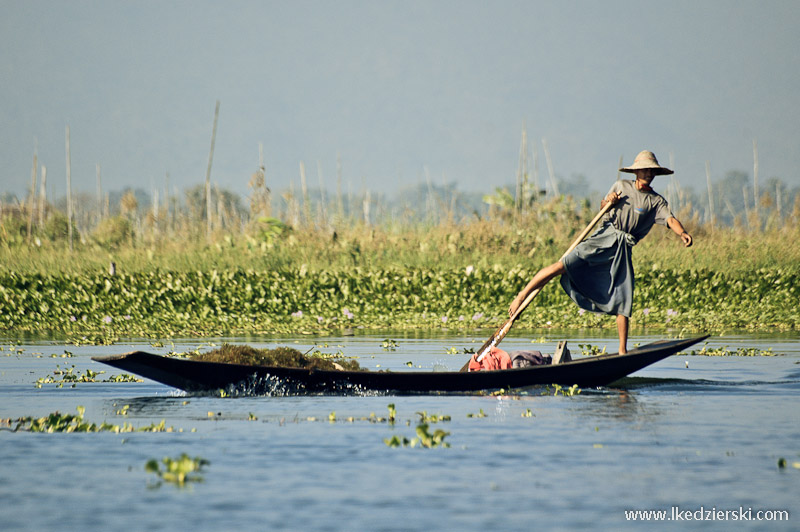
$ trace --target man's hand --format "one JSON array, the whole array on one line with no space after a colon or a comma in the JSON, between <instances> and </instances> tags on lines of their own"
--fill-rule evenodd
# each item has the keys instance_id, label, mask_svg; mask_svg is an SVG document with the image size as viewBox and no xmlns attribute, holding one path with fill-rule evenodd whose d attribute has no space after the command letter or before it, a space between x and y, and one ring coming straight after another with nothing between
<instances>
[{"instance_id":1,"label":"man's hand","mask_svg":"<svg viewBox=\"0 0 800 532\"><path fill-rule=\"evenodd\" d=\"M685 231L681 233L680 237L684 243L685 247L691 247L693 242L693 238L691 236L688 232Z\"/></svg>"},{"instance_id":2,"label":"man's hand","mask_svg":"<svg viewBox=\"0 0 800 532\"><path fill-rule=\"evenodd\" d=\"M524 299L524 294L521 292L512 302L509 308L509 317L513 316L516 311L519 307Z\"/></svg>"},{"instance_id":3,"label":"man's hand","mask_svg":"<svg viewBox=\"0 0 800 532\"><path fill-rule=\"evenodd\" d=\"M617 203L621 198L621 194L618 192L610 192L603 200L601 203L601 207L605 207L605 205L609 204L613 205Z\"/></svg>"}]
</instances>

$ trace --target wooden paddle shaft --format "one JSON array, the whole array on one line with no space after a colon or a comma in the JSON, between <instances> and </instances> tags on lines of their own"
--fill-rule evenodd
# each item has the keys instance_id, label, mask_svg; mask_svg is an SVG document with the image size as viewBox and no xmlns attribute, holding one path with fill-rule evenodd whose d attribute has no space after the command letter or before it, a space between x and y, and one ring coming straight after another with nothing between
<instances>
[{"instance_id":1,"label":"wooden paddle shaft","mask_svg":"<svg viewBox=\"0 0 800 532\"><path fill-rule=\"evenodd\" d=\"M526 297L513 314L487 341L478 352L477 361L481 361L490 348L499 344L508 332L513 324L526 308L540 292L543 286L534 290ZM583 231L578 236L573 242L564 254L564 256L571 252L585 239L600 220L610 209L614 205L609 201L597 214Z\"/></svg>"}]
</instances>

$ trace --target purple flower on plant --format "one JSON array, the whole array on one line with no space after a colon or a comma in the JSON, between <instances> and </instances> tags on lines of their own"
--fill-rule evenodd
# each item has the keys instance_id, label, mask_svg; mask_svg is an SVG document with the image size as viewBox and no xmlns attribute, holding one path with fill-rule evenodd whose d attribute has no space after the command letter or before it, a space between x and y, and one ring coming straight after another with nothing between
<instances>
[{"instance_id":1,"label":"purple flower on plant","mask_svg":"<svg viewBox=\"0 0 800 532\"><path fill-rule=\"evenodd\" d=\"M112 318L109 316L105 316L102 321L108 324L112 322Z\"/></svg>"},{"instance_id":2,"label":"purple flower on plant","mask_svg":"<svg viewBox=\"0 0 800 532\"><path fill-rule=\"evenodd\" d=\"M674 309L668 309L667 312L667 316L671 317L673 316L677 316L678 314L678 312L673 310Z\"/></svg>"},{"instance_id":3,"label":"purple flower on plant","mask_svg":"<svg viewBox=\"0 0 800 532\"><path fill-rule=\"evenodd\" d=\"M650 311L650 309L649 308L645 308L644 310L643 308L643 313L646 318L649 315Z\"/></svg>"},{"instance_id":4,"label":"purple flower on plant","mask_svg":"<svg viewBox=\"0 0 800 532\"><path fill-rule=\"evenodd\" d=\"M442 316L441 320L443 323L447 323L448 317L446 316Z\"/></svg>"},{"instance_id":5,"label":"purple flower on plant","mask_svg":"<svg viewBox=\"0 0 800 532\"><path fill-rule=\"evenodd\" d=\"M460 321L464 321L464 319L465 319L463 315L460 315L458 319Z\"/></svg>"},{"instance_id":6,"label":"purple flower on plant","mask_svg":"<svg viewBox=\"0 0 800 532\"><path fill-rule=\"evenodd\" d=\"M291 316L296 318L300 318L303 316L303 312L300 310L297 311L291 314Z\"/></svg>"},{"instance_id":7,"label":"purple flower on plant","mask_svg":"<svg viewBox=\"0 0 800 532\"><path fill-rule=\"evenodd\" d=\"M70 318L69 318L71 322L76 322L77 320L77 318L73 315L74 316L70 316Z\"/></svg>"},{"instance_id":8,"label":"purple flower on plant","mask_svg":"<svg viewBox=\"0 0 800 532\"><path fill-rule=\"evenodd\" d=\"M472 318L475 322L483 317L483 313L478 312L474 314Z\"/></svg>"},{"instance_id":9,"label":"purple flower on plant","mask_svg":"<svg viewBox=\"0 0 800 532\"><path fill-rule=\"evenodd\" d=\"M319 324L323 323L324 319L322 316L317 316L317 320Z\"/></svg>"},{"instance_id":10,"label":"purple flower on plant","mask_svg":"<svg viewBox=\"0 0 800 532\"><path fill-rule=\"evenodd\" d=\"M580 316L583 316L585 313L586 312L585 309L581 308L580 307L579 312L578 310Z\"/></svg>"},{"instance_id":11,"label":"purple flower on plant","mask_svg":"<svg viewBox=\"0 0 800 532\"><path fill-rule=\"evenodd\" d=\"M350 312L348 308L343 308L342 311L345 317L352 320L354 316L355 315L351 312Z\"/></svg>"},{"instance_id":12,"label":"purple flower on plant","mask_svg":"<svg viewBox=\"0 0 800 532\"><path fill-rule=\"evenodd\" d=\"M124 318L126 320L130 320L133 318L129 315L125 315Z\"/></svg>"}]
</instances>

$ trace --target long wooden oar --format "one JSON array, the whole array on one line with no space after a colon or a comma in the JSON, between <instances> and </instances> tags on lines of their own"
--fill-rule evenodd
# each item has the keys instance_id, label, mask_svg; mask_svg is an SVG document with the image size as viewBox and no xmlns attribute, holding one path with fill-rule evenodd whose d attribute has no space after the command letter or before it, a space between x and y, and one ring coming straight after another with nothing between
<instances>
[{"instance_id":1,"label":"long wooden oar","mask_svg":"<svg viewBox=\"0 0 800 532\"><path fill-rule=\"evenodd\" d=\"M481 361L491 348L499 344L510 330L513 324L526 308L540 292L544 285L530 293L511 316L495 332L483 345L477 353L476 361ZM582 231L564 254L567 255L572 251L585 239L600 220L611 208L613 205L610 201L599 211L586 228ZM462 372L467 371L469 364L469 360L461 369Z\"/></svg>"}]
</instances>

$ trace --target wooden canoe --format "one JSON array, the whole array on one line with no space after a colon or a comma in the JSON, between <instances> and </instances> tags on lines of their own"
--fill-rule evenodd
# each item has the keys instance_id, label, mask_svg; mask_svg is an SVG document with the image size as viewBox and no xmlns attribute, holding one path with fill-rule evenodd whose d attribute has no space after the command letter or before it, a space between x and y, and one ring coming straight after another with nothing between
<instances>
[{"instance_id":1,"label":"wooden canoe","mask_svg":"<svg viewBox=\"0 0 800 532\"><path fill-rule=\"evenodd\" d=\"M162 356L139 351L118 355L92 357L96 361L189 392L213 391L237 386L247 393L277 395L313 393L354 393L374 391L392 393L469 392L557 384L569 386L575 384L581 387L605 386L707 338L703 337L657 341L637 348L624 355L613 354L583 357L566 363L491 371L464 372L454 371L438 372L420 371L334 371L205 362Z\"/></svg>"}]
</instances>

